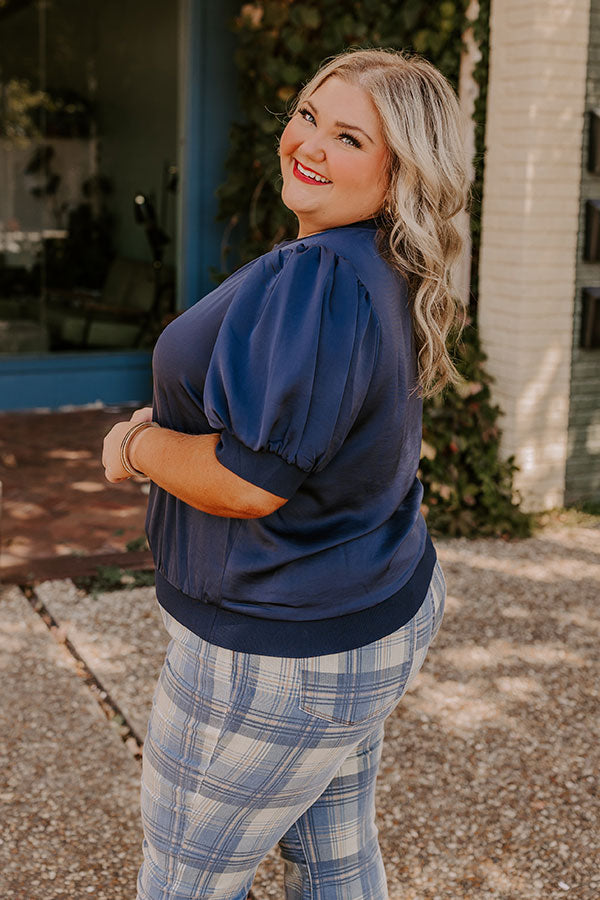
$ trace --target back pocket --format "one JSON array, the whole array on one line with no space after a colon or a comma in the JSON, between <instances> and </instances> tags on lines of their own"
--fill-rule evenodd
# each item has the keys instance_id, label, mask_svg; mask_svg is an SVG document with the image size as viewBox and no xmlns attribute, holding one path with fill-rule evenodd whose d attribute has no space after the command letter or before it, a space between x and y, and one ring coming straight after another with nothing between
<instances>
[{"instance_id":1,"label":"back pocket","mask_svg":"<svg viewBox=\"0 0 600 900\"><path fill-rule=\"evenodd\" d=\"M417 629L414 618L395 632L372 643L349 651L301 659L301 675L300 708L309 715L334 723L345 725L354 725L389 714L404 693L412 668L415 652Z\"/></svg>"}]
</instances>

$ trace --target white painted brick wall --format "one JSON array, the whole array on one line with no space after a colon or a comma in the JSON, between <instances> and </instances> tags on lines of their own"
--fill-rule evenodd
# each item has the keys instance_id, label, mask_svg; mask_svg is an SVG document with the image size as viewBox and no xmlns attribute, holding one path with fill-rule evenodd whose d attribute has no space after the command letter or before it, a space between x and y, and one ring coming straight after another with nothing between
<instances>
[{"instance_id":1,"label":"white painted brick wall","mask_svg":"<svg viewBox=\"0 0 600 900\"><path fill-rule=\"evenodd\" d=\"M558 0L492 0L490 23L490 67L487 106L485 183L483 197L479 295L479 320L483 347L488 357L487 369L496 381L492 388L494 400L502 407L503 449L506 455L514 453L521 469L514 481L527 509L544 509L564 503L577 244L583 120L585 102L590 0L573 0L568 5Z\"/></svg>"}]
</instances>

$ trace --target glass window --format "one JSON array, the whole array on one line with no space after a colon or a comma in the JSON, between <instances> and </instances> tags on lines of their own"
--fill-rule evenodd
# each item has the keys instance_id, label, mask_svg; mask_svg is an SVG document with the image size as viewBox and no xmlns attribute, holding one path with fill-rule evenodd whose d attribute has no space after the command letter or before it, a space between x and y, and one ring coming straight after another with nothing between
<instances>
[{"instance_id":1,"label":"glass window","mask_svg":"<svg viewBox=\"0 0 600 900\"><path fill-rule=\"evenodd\" d=\"M0 7L0 353L108 350L151 346L174 309L176 241L177 139L177 5L154 0L136 0L128 4L92 0L40 0L24 4L23 0L6 0Z\"/></svg>"}]
</instances>

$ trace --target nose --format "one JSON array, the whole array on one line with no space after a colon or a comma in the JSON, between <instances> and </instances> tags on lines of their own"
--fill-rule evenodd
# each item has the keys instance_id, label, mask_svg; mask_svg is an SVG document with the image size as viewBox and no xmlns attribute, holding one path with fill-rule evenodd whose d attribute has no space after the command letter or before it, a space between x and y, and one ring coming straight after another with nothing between
<instances>
[{"instance_id":1,"label":"nose","mask_svg":"<svg viewBox=\"0 0 600 900\"><path fill-rule=\"evenodd\" d=\"M302 150L306 156L315 162L321 162L325 160L326 155L321 138L316 134L309 139L304 140L301 146Z\"/></svg>"}]
</instances>

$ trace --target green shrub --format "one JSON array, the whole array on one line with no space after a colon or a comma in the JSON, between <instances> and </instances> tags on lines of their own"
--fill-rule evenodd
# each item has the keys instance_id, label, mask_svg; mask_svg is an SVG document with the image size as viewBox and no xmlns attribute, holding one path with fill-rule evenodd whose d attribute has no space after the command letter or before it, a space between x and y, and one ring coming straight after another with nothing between
<instances>
[{"instance_id":1,"label":"green shrub","mask_svg":"<svg viewBox=\"0 0 600 900\"><path fill-rule=\"evenodd\" d=\"M392 3L375 0L257 0L243 5L231 25L237 36L235 60L239 73L239 99L246 118L232 127L226 164L227 180L218 189L219 219L227 222L231 243L225 247L222 262L224 272L263 253L278 241L295 237L296 219L281 203L277 141L290 100L323 60L349 47L378 47L397 48L420 53L433 61L457 88L466 1L427 2L416 0ZM235 263L228 258L234 245Z\"/></svg>"},{"instance_id":2,"label":"green shrub","mask_svg":"<svg viewBox=\"0 0 600 900\"><path fill-rule=\"evenodd\" d=\"M97 565L95 574L75 577L73 581L75 585L97 599L99 594L112 591L138 587L153 586L155 582L154 571L124 569L115 565Z\"/></svg>"},{"instance_id":3,"label":"green shrub","mask_svg":"<svg viewBox=\"0 0 600 900\"><path fill-rule=\"evenodd\" d=\"M454 353L455 363L464 381L425 402L423 416L423 442L419 476L424 486L424 511L430 531L434 534L456 536L529 536L532 528L532 518L520 510L518 504L513 502L512 476L517 469L512 455L507 460L501 456L499 447L500 431L497 422L501 410L491 402L490 387L492 379L484 369L485 355L481 349L476 328L468 324Z\"/></svg>"}]
</instances>

